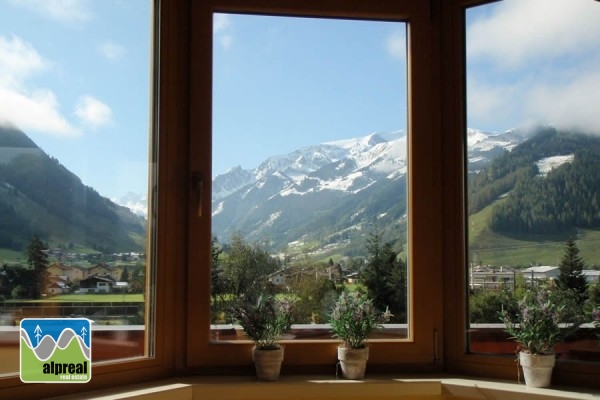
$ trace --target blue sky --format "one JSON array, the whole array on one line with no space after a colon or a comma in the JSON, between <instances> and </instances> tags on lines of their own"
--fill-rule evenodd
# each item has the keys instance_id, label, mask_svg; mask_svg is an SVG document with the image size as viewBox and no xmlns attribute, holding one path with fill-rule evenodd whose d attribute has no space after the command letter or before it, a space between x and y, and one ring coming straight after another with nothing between
<instances>
[{"instance_id":1,"label":"blue sky","mask_svg":"<svg viewBox=\"0 0 600 400\"><path fill-rule=\"evenodd\" d=\"M140 193L147 191L149 86L150 58L150 0L0 0L0 123L8 121L22 129L47 153L80 177L83 182L106 196L122 195L130 190Z\"/></svg>"},{"instance_id":2,"label":"blue sky","mask_svg":"<svg viewBox=\"0 0 600 400\"><path fill-rule=\"evenodd\" d=\"M300 147L333 140L362 136L377 131L394 131L406 129L406 83L405 26L401 23L266 17L228 14L214 16L214 175L237 165L252 169L270 155L287 153ZM150 0L0 0L0 123L10 121L22 129L47 152L106 197L120 196L130 191L144 193L147 186L147 152L149 93ZM600 130L597 107L600 101L600 3L590 0L507 0L471 10L467 13L468 73L468 126L484 130L499 131L538 122Z\"/></svg>"},{"instance_id":3,"label":"blue sky","mask_svg":"<svg viewBox=\"0 0 600 400\"><path fill-rule=\"evenodd\" d=\"M406 27L404 23L290 18L221 14L214 17L213 137L215 157L213 176L237 165L247 168L255 167L269 155L284 154L305 146L333 140L363 136L375 131L394 131L406 128L406 72L405 35ZM237 150L232 151L235 142Z\"/></svg>"}]
</instances>

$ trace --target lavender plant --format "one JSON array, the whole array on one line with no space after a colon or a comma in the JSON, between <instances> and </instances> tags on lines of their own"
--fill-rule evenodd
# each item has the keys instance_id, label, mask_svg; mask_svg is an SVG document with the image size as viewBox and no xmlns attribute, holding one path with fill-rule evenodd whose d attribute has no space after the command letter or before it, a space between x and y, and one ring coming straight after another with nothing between
<instances>
[{"instance_id":1,"label":"lavender plant","mask_svg":"<svg viewBox=\"0 0 600 400\"><path fill-rule=\"evenodd\" d=\"M344 347L355 349L364 348L369 335L374 330L380 328L382 324L389 321L392 315L387 308L383 313L376 310L371 299L364 294L357 291L351 292L342 292L333 309L330 316L330 323L334 338L337 337L342 341Z\"/></svg>"},{"instance_id":2,"label":"lavender plant","mask_svg":"<svg viewBox=\"0 0 600 400\"><path fill-rule=\"evenodd\" d=\"M579 325L574 323L573 312L567 304L558 302L561 298L566 301L566 297L554 296L552 290L541 288L529 291L519 303L517 315L512 315L504 309L501 313L501 319L505 325L505 330L518 345L518 350L538 354L551 354L555 344L561 341Z\"/></svg>"},{"instance_id":3,"label":"lavender plant","mask_svg":"<svg viewBox=\"0 0 600 400\"><path fill-rule=\"evenodd\" d=\"M279 342L282 336L290 329L292 322L292 305L288 300L282 299L277 299L272 295L266 295L264 294L257 297L246 298L242 297L230 307L230 311L235 320L243 327L245 333L255 344L258 349L269 350L279 349L280 345Z\"/></svg>"}]
</instances>

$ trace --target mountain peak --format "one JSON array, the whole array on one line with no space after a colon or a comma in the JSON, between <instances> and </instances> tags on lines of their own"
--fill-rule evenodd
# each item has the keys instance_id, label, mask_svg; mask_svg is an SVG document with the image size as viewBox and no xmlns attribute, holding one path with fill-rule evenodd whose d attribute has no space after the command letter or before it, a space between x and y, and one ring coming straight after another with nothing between
<instances>
[{"instance_id":1,"label":"mountain peak","mask_svg":"<svg viewBox=\"0 0 600 400\"><path fill-rule=\"evenodd\" d=\"M23 132L19 129L13 125L9 123L0 123L0 148L38 148L36 144Z\"/></svg>"}]
</instances>

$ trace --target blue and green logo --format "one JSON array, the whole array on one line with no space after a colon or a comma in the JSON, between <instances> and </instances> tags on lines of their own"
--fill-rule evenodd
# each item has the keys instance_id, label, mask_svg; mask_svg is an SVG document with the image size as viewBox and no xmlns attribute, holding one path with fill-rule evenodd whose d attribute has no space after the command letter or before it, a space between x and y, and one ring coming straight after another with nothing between
<instances>
[{"instance_id":1,"label":"blue and green logo","mask_svg":"<svg viewBox=\"0 0 600 400\"><path fill-rule=\"evenodd\" d=\"M27 318L20 322L20 379L26 383L85 383L91 380L91 321L84 318Z\"/></svg>"}]
</instances>

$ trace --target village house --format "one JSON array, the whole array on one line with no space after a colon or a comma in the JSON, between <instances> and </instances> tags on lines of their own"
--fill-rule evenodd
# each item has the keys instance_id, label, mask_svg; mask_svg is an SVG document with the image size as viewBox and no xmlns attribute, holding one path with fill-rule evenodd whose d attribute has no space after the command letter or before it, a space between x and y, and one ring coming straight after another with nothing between
<instances>
[{"instance_id":1,"label":"village house","mask_svg":"<svg viewBox=\"0 0 600 400\"><path fill-rule=\"evenodd\" d=\"M66 276L70 282L78 285L79 281L87 276L87 271L83 268L79 266L68 265L64 265L58 262L54 262L48 266L46 270L50 275L59 276Z\"/></svg>"},{"instance_id":2,"label":"village house","mask_svg":"<svg viewBox=\"0 0 600 400\"><path fill-rule=\"evenodd\" d=\"M63 294L70 293L71 290L67 276L59 276L53 275L51 276L47 276L44 287L44 293L48 295L58 295Z\"/></svg>"},{"instance_id":3,"label":"village house","mask_svg":"<svg viewBox=\"0 0 600 400\"><path fill-rule=\"evenodd\" d=\"M116 281L112 278L110 274L102 275L95 274L89 277L80 281L80 288L78 293L110 293L115 285Z\"/></svg>"},{"instance_id":4,"label":"village house","mask_svg":"<svg viewBox=\"0 0 600 400\"><path fill-rule=\"evenodd\" d=\"M119 266L114 266L114 267L104 263L101 263L96 265L88 270L88 276L99 275L110 275L113 280L116 281L120 280L123 271L123 267Z\"/></svg>"},{"instance_id":5,"label":"village house","mask_svg":"<svg viewBox=\"0 0 600 400\"><path fill-rule=\"evenodd\" d=\"M593 284L600 283L600 270L582 270L582 274L585 278L588 285Z\"/></svg>"},{"instance_id":6,"label":"village house","mask_svg":"<svg viewBox=\"0 0 600 400\"><path fill-rule=\"evenodd\" d=\"M559 268L554 266L533 266L522 270L525 280L529 283L534 282L539 282L544 280L553 279L557 279L560 273Z\"/></svg>"},{"instance_id":7,"label":"village house","mask_svg":"<svg viewBox=\"0 0 600 400\"><path fill-rule=\"evenodd\" d=\"M514 290L516 271L512 268L502 266L498 268L483 266L471 267L469 278L469 286L471 290L485 290L494 289L492 290L507 289Z\"/></svg>"}]
</instances>

